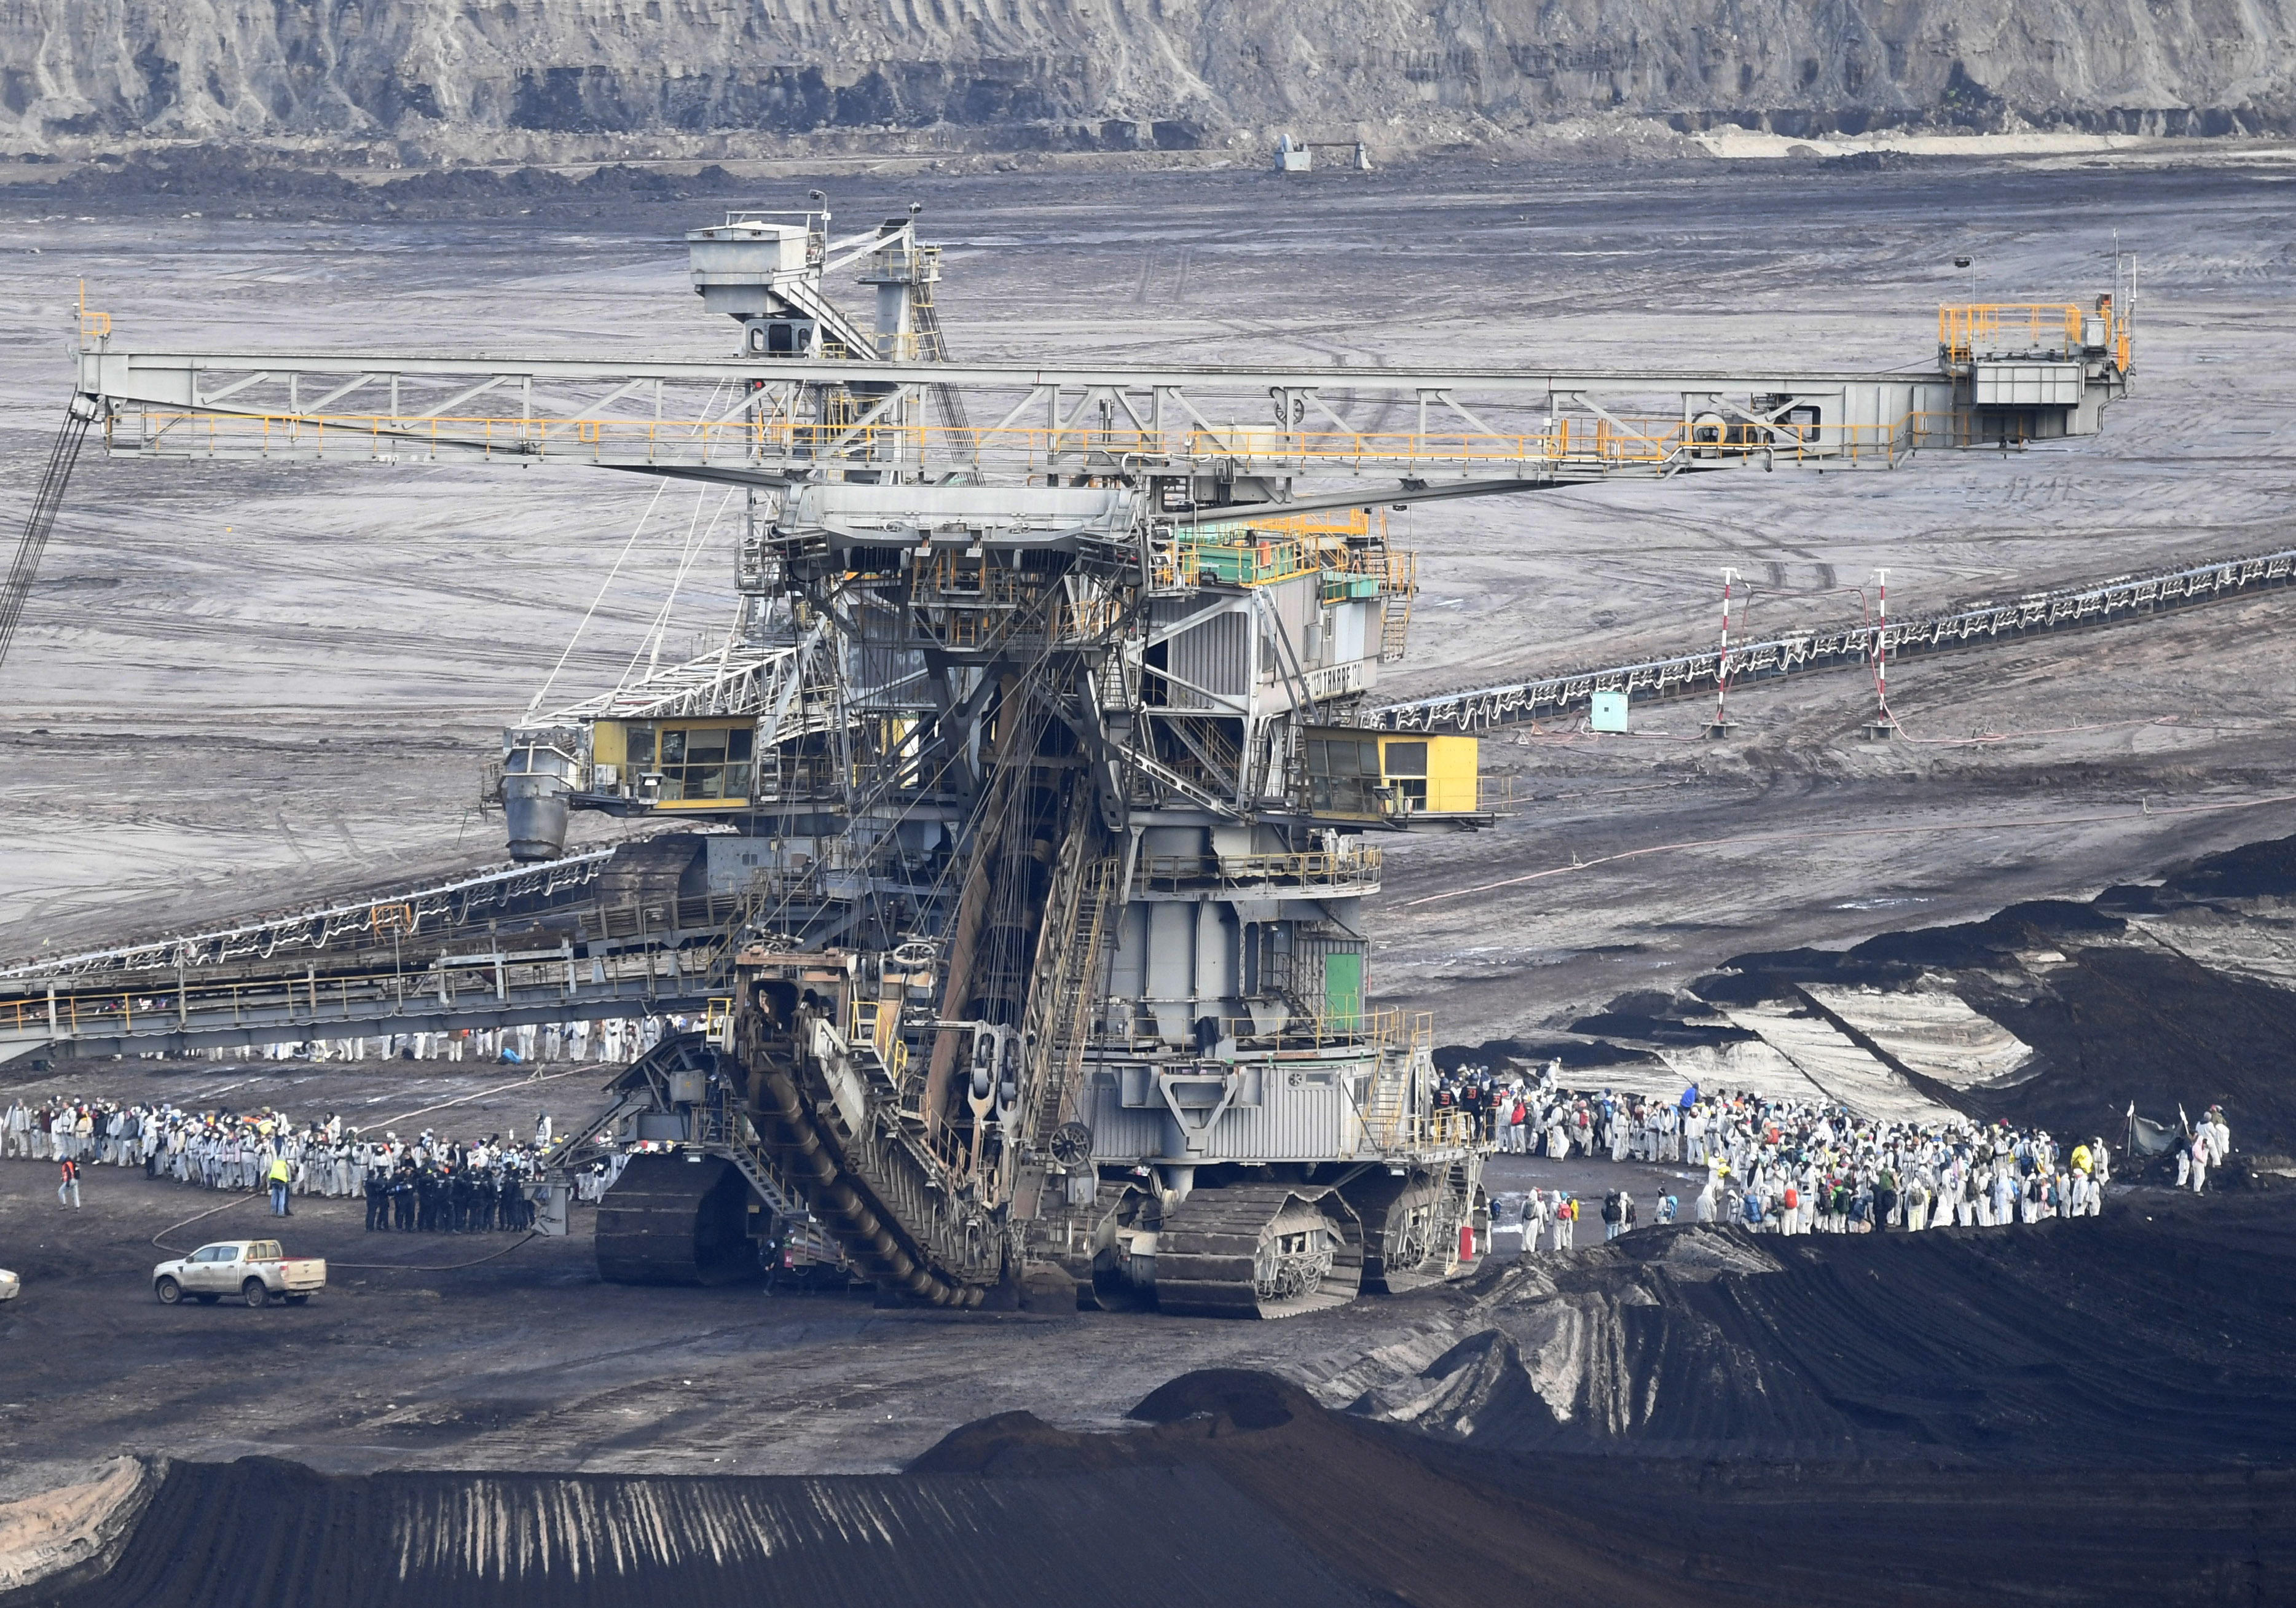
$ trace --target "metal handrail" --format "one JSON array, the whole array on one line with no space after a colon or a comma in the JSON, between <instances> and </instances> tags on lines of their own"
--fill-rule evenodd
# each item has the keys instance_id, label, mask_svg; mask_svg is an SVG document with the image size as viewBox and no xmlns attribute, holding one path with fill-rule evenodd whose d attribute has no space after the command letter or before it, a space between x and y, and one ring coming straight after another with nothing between
<instances>
[{"instance_id":1,"label":"metal handrail","mask_svg":"<svg viewBox=\"0 0 2296 1608\"><path fill-rule=\"evenodd\" d=\"M336 442L364 446L373 458L448 447L521 458L583 462L678 462L776 455L791 460L913 461L929 450L978 459L994 450L1034 473L1083 455L1150 460L1222 458L1310 468L1377 470L1393 465L1521 470L1662 468L1693 456L1838 457L1901 451L1939 431L1924 421L1952 422L1952 413L1911 412L1892 422L1797 426L1784 421L1739 426L1723 444L1693 440L1693 421L1678 416L1557 415L1547 428L1524 432L1278 431L1258 425L1167 431L1015 425L984 427L882 422L859 425L806 423L786 418L637 420L561 416L242 414L127 406L106 423L114 448L323 455ZM132 422L135 432L127 444L115 439L119 422Z\"/></svg>"},{"instance_id":2,"label":"metal handrail","mask_svg":"<svg viewBox=\"0 0 2296 1608\"><path fill-rule=\"evenodd\" d=\"M1322 851L1204 856L1142 855L1136 860L1135 883L1152 890L1160 884L1215 881L1233 884L1282 884L1287 886L1332 886L1376 883L1382 866L1382 852L1379 848L1360 846L1336 853Z\"/></svg>"}]
</instances>

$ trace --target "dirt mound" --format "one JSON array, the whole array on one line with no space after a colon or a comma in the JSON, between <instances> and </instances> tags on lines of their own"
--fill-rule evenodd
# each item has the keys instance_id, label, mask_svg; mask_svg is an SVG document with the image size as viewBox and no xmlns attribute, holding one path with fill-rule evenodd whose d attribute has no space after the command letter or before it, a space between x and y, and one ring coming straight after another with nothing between
<instances>
[{"instance_id":1,"label":"dirt mound","mask_svg":"<svg viewBox=\"0 0 2296 1608\"><path fill-rule=\"evenodd\" d=\"M1160 1387L1130 1410L1128 1416L1151 1423L1171 1424L1192 1419L1210 1419L1249 1430L1276 1428L1317 1408L1314 1399L1296 1386L1255 1370L1207 1369L1186 1374Z\"/></svg>"},{"instance_id":2,"label":"dirt mound","mask_svg":"<svg viewBox=\"0 0 2296 1608\"><path fill-rule=\"evenodd\" d=\"M2195 1120L2212 1103L2224 1104L2239 1146L2287 1153L2296 1140L2296 994L2231 976L2165 951L2120 948L2078 948L2048 973L2046 991L2025 1000L1974 993L1971 1002L2047 1057L2048 1064L2039 1076L1997 1094L1972 1096L1969 1103L1982 1114L2079 1137L2102 1136L2118 1143L2128 1108L2173 1125L2178 1105Z\"/></svg>"},{"instance_id":3,"label":"dirt mound","mask_svg":"<svg viewBox=\"0 0 2296 1608\"><path fill-rule=\"evenodd\" d=\"M2162 898L2206 899L2273 898L2296 898L2296 835L2250 844L2201 858L2165 877L2158 893Z\"/></svg>"},{"instance_id":4,"label":"dirt mound","mask_svg":"<svg viewBox=\"0 0 2296 1608\"><path fill-rule=\"evenodd\" d=\"M1913 1458L2001 1464L2280 1462L2296 1441L2296 1385L2285 1365L2296 1350L2296 1204L2284 1197L2207 1201L2163 1194L2117 1200L2103 1218L2013 1229L1784 1239L1710 1227L1647 1231L1569 1263L1529 1262L1489 1282L1465 1321L1488 1326L1421 1373L1365 1391L1359 1413L1509 1449L1798 1459Z\"/></svg>"},{"instance_id":5,"label":"dirt mound","mask_svg":"<svg viewBox=\"0 0 2296 1608\"><path fill-rule=\"evenodd\" d=\"M1635 1602L1760 1596L1816 1603L2272 1601L2296 1588L2296 1475L2285 1464L2296 1413L2286 1363L2296 1341L2296 1209L2254 1201L2159 1198L2062 1227L1775 1242L1716 1228L1645 1233L1564 1265L1534 1264L1485 1280L1472 1309L1491 1325L1339 1415L1277 1382L1214 1373L1178 1379L1135 1410L1159 1426L1116 1437L1059 1436L1081 1467L1107 1456L1209 1461L1324 1556L1419 1600ZM1316 1526L1357 1489L1406 1524ZM1378 1572L1401 1530L1432 1550L1427 1573ZM1248 1429L1237 1415L1281 1421ZM1452 1596L1422 1595L1434 1577Z\"/></svg>"},{"instance_id":6,"label":"dirt mound","mask_svg":"<svg viewBox=\"0 0 2296 1608\"><path fill-rule=\"evenodd\" d=\"M506 206L572 217L633 205L688 203L742 194L744 182L715 163L679 177L623 164L601 164L586 173L572 174L541 167L430 169L370 183L242 152L208 150L189 157L179 152L141 152L123 161L90 165L37 189L0 187L1 193L133 211L192 206L260 217L305 215L315 209L335 217L453 218L497 217Z\"/></svg>"},{"instance_id":7,"label":"dirt mound","mask_svg":"<svg viewBox=\"0 0 2296 1608\"><path fill-rule=\"evenodd\" d=\"M0 1596L6 1608L367 1608L421 1602L436 1608L508 1608L518 1604L658 1604L882 1608L889 1604L1070 1604L1087 1584L1094 1600L1120 1605L1276 1604L1308 1608L1370 1603L1375 1598L1318 1560L1213 1467L1200 1464L1068 1468L1056 1479L986 1479L966 1474L735 1479L399 1473L335 1478L275 1459L248 1458L230 1464L175 1464L111 1571L84 1585Z\"/></svg>"}]
</instances>

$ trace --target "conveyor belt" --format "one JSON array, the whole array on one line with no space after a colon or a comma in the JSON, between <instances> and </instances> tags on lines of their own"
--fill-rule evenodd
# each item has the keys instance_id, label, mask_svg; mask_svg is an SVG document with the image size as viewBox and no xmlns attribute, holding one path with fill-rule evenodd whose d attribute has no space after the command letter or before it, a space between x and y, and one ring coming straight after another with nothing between
<instances>
[{"instance_id":1,"label":"conveyor belt","mask_svg":"<svg viewBox=\"0 0 2296 1608\"><path fill-rule=\"evenodd\" d=\"M1861 621L1731 644L1726 671L1733 687L1805 671L1870 666L1877 643L1885 640L1890 659L1964 646L1972 646L2165 611L2286 586L2296 577L2296 549L2281 549L2082 585L1891 621L1886 628ZM1400 731L1476 730L1585 707L1595 692L1623 692L1636 701L1713 693L1725 668L1719 646L1668 658L1574 671L1532 680L1457 691L1373 708L1364 717L1365 726Z\"/></svg>"}]
</instances>

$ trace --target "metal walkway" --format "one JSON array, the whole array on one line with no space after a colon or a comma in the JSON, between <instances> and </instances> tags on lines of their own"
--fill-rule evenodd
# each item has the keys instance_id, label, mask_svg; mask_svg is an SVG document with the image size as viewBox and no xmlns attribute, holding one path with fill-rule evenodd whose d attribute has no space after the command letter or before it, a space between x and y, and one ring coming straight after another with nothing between
<instances>
[{"instance_id":1,"label":"metal walkway","mask_svg":"<svg viewBox=\"0 0 2296 1608\"><path fill-rule=\"evenodd\" d=\"M198 931L0 969L0 1062L29 1054L81 1056L164 1053L328 1038L668 1014L700 1014L724 992L735 937L755 910L742 895L603 898L595 884L615 852L607 850Z\"/></svg>"},{"instance_id":2,"label":"metal walkway","mask_svg":"<svg viewBox=\"0 0 2296 1608\"><path fill-rule=\"evenodd\" d=\"M1731 645L1726 660L1719 646L1664 659L1569 673L1513 684L1462 690L1374 708L1364 716L1365 725L1394 731L1472 731L1583 709L1596 692L1622 692L1637 701L1713 693L1725 672L1732 687L1808 671L1868 666L1884 645L1890 660L2153 614L2287 586L2296 572L2296 547L2132 576L1889 622L1849 624Z\"/></svg>"}]
</instances>

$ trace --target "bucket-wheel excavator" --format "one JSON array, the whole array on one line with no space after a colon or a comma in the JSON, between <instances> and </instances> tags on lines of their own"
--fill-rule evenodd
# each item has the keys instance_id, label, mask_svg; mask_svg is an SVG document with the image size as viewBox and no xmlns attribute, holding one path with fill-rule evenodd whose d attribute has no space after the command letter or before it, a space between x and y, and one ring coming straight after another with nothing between
<instances>
[{"instance_id":1,"label":"bucket-wheel excavator","mask_svg":"<svg viewBox=\"0 0 2296 1608\"><path fill-rule=\"evenodd\" d=\"M756 1242L806 1224L893 1296L951 1306L1032 1298L1277 1317L1458 1274L1484 1243L1483 1136L1439 1098L1429 1021L1373 1002L1365 916L1388 833L1480 829L1504 808L1479 776L1473 737L1383 730L1371 718L1380 669L1406 650L1415 570L1385 536L1390 506L1610 480L1783 469L1889 470L1918 450L2092 431L2131 369L2124 306L1948 308L1929 372L1724 373L957 363L931 300L941 264L910 214L840 239L820 211L734 214L688 236L694 289L741 331L734 357L620 362L333 354L182 354L86 346L76 399L114 455L586 465L725 485L742 495L737 616L714 651L508 728L498 782L514 858L541 865L562 854L572 810L719 825L696 849L724 918L677 923L669 967L693 1020L616 1080L613 1104L553 1152L561 1169L602 1134L639 1146L599 1212L598 1256L608 1276L686 1283L754 1269ZM832 299L827 276L853 267L876 298L865 327ZM562 1013L594 1011L569 942Z\"/></svg>"}]
</instances>

